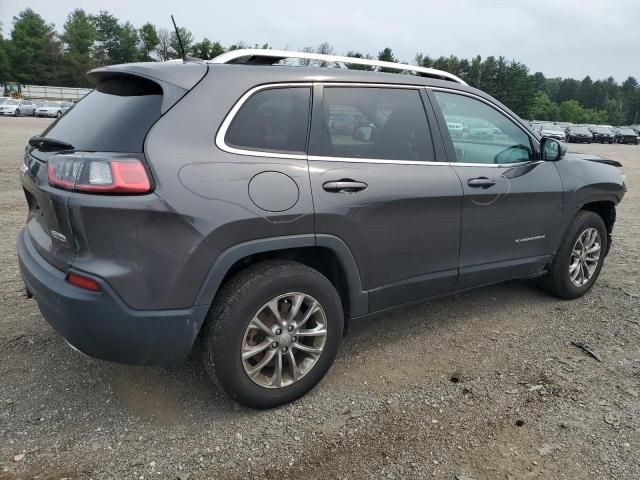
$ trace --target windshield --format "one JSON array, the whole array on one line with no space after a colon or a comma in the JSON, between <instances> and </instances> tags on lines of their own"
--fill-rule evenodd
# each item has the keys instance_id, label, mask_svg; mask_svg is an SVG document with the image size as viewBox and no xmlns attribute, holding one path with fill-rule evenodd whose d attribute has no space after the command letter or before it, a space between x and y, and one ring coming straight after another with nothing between
<instances>
[{"instance_id":1,"label":"windshield","mask_svg":"<svg viewBox=\"0 0 640 480\"><path fill-rule=\"evenodd\" d=\"M562 129L556 125L552 124L546 124L543 126L543 130L552 131L562 131Z\"/></svg>"},{"instance_id":2,"label":"windshield","mask_svg":"<svg viewBox=\"0 0 640 480\"><path fill-rule=\"evenodd\" d=\"M588 129L585 127L570 127L571 132L578 133L590 133Z\"/></svg>"},{"instance_id":3,"label":"windshield","mask_svg":"<svg viewBox=\"0 0 640 480\"><path fill-rule=\"evenodd\" d=\"M55 102L48 102L43 106L48 107L58 107L59 105L59 103Z\"/></svg>"},{"instance_id":4,"label":"windshield","mask_svg":"<svg viewBox=\"0 0 640 480\"><path fill-rule=\"evenodd\" d=\"M4 101L4 105L18 105L18 101L11 99L10 99L5 102Z\"/></svg>"},{"instance_id":5,"label":"windshield","mask_svg":"<svg viewBox=\"0 0 640 480\"><path fill-rule=\"evenodd\" d=\"M620 134L631 135L635 135L635 131L634 131L630 128L621 128L619 131Z\"/></svg>"}]
</instances>

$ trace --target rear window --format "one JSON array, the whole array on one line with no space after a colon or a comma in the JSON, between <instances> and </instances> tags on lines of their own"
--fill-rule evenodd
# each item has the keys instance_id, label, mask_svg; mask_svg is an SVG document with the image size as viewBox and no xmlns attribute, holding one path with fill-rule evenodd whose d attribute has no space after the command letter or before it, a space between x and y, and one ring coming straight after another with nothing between
<instances>
[{"instance_id":1,"label":"rear window","mask_svg":"<svg viewBox=\"0 0 640 480\"><path fill-rule=\"evenodd\" d=\"M144 139L148 131L161 115L162 95L162 88L154 82L138 77L122 77L105 80L99 83L96 88L50 126L42 135L71 144L78 150L91 151L142 152Z\"/></svg>"},{"instance_id":2,"label":"rear window","mask_svg":"<svg viewBox=\"0 0 640 480\"><path fill-rule=\"evenodd\" d=\"M252 96L244 103L231 123L225 137L225 142L231 146L248 150L269 151L291 153L305 153L306 147L310 105L310 87L287 87L262 90Z\"/></svg>"}]
</instances>

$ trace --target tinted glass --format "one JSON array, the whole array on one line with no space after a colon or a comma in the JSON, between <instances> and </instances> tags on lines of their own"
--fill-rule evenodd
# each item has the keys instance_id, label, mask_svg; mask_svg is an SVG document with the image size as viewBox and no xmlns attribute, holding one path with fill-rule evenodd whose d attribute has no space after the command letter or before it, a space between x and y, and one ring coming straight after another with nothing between
<instances>
[{"instance_id":1,"label":"tinted glass","mask_svg":"<svg viewBox=\"0 0 640 480\"><path fill-rule=\"evenodd\" d=\"M463 95L433 91L443 113L455 150L457 161L467 163L515 163L529 160L533 158L533 152L530 141L529 136L510 119L482 101Z\"/></svg>"},{"instance_id":2,"label":"tinted glass","mask_svg":"<svg viewBox=\"0 0 640 480\"><path fill-rule=\"evenodd\" d=\"M434 161L433 149L425 111L418 91L414 89L371 88L349 87L324 87L322 155L337 157L379 159Z\"/></svg>"},{"instance_id":3,"label":"tinted glass","mask_svg":"<svg viewBox=\"0 0 640 480\"><path fill-rule=\"evenodd\" d=\"M253 150L295 153L302 153L306 152L306 147L311 95L309 87L294 87L290 88L276 88L259 91L245 102L232 121L226 134L225 141L228 145L239 148Z\"/></svg>"},{"instance_id":4,"label":"tinted glass","mask_svg":"<svg viewBox=\"0 0 640 480\"><path fill-rule=\"evenodd\" d=\"M96 88L56 121L43 135L72 144L77 150L127 152L142 152L144 139L148 131L161 115L162 91L158 84L141 78L129 77L103 81ZM46 106L61 106L61 103L48 102Z\"/></svg>"}]
</instances>

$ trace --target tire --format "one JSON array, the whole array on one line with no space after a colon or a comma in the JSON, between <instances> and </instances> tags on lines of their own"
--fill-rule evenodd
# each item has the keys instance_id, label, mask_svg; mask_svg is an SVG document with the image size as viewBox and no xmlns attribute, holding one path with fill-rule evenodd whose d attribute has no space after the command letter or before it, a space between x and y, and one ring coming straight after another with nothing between
<instances>
[{"instance_id":1,"label":"tire","mask_svg":"<svg viewBox=\"0 0 640 480\"><path fill-rule=\"evenodd\" d=\"M20 110L18 109L17 108L14 112L14 117L16 117L20 116Z\"/></svg>"},{"instance_id":2,"label":"tire","mask_svg":"<svg viewBox=\"0 0 640 480\"><path fill-rule=\"evenodd\" d=\"M310 391L324 376L333 363L342 337L344 324L343 311L339 295L329 280L317 271L293 261L270 260L247 267L226 283L218 294L207 317L201 335L202 358L205 369L213 381L231 398L242 405L259 409L273 408L293 401ZM267 316L260 318L275 335L278 331L276 322L268 323L276 318L267 307L269 301L287 302L289 297L282 300L283 295L296 292L316 301L321 307L307 324L314 322L317 314L324 320L326 334L321 352L316 356L297 349L294 337L285 338L284 327L293 328L284 324L281 337L274 337L274 343L258 328L250 329L253 319L266 312ZM249 376L247 363L257 361L248 368L256 368L272 351L276 349L271 380L276 378L276 360L282 356L282 385L273 387L262 385L268 378L260 373L253 379ZM264 337L249 346L271 345L253 357L243 361L241 353L251 335ZM294 382L294 370L289 356L295 351L299 359L301 371L306 361L306 371ZM292 324L298 323L311 309L304 303ZM280 347L290 340L294 341L285 355L286 347ZM305 341L318 341L316 337L301 337ZM271 361L265 367L269 373Z\"/></svg>"},{"instance_id":3,"label":"tire","mask_svg":"<svg viewBox=\"0 0 640 480\"><path fill-rule=\"evenodd\" d=\"M594 212L582 210L578 212L570 224L550 268L540 281L542 288L550 294L563 299L574 299L582 296L590 290L597 279L601 270L608 247L608 234L602 218ZM570 266L573 256L573 252L579 238L583 236L588 230L596 230L599 236L600 251L595 268L590 275L587 281L578 286L570 279Z\"/></svg>"}]
</instances>

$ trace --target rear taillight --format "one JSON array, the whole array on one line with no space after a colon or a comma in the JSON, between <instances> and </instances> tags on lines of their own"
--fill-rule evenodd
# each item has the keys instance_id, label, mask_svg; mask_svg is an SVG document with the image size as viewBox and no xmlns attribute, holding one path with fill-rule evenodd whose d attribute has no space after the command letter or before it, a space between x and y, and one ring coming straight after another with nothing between
<instances>
[{"instance_id":1,"label":"rear taillight","mask_svg":"<svg viewBox=\"0 0 640 480\"><path fill-rule=\"evenodd\" d=\"M76 155L53 155L48 162L48 180L50 185L54 187L88 193L103 193L136 194L147 193L151 191L151 184L148 173L140 160L133 158L121 158L109 159Z\"/></svg>"}]
</instances>

